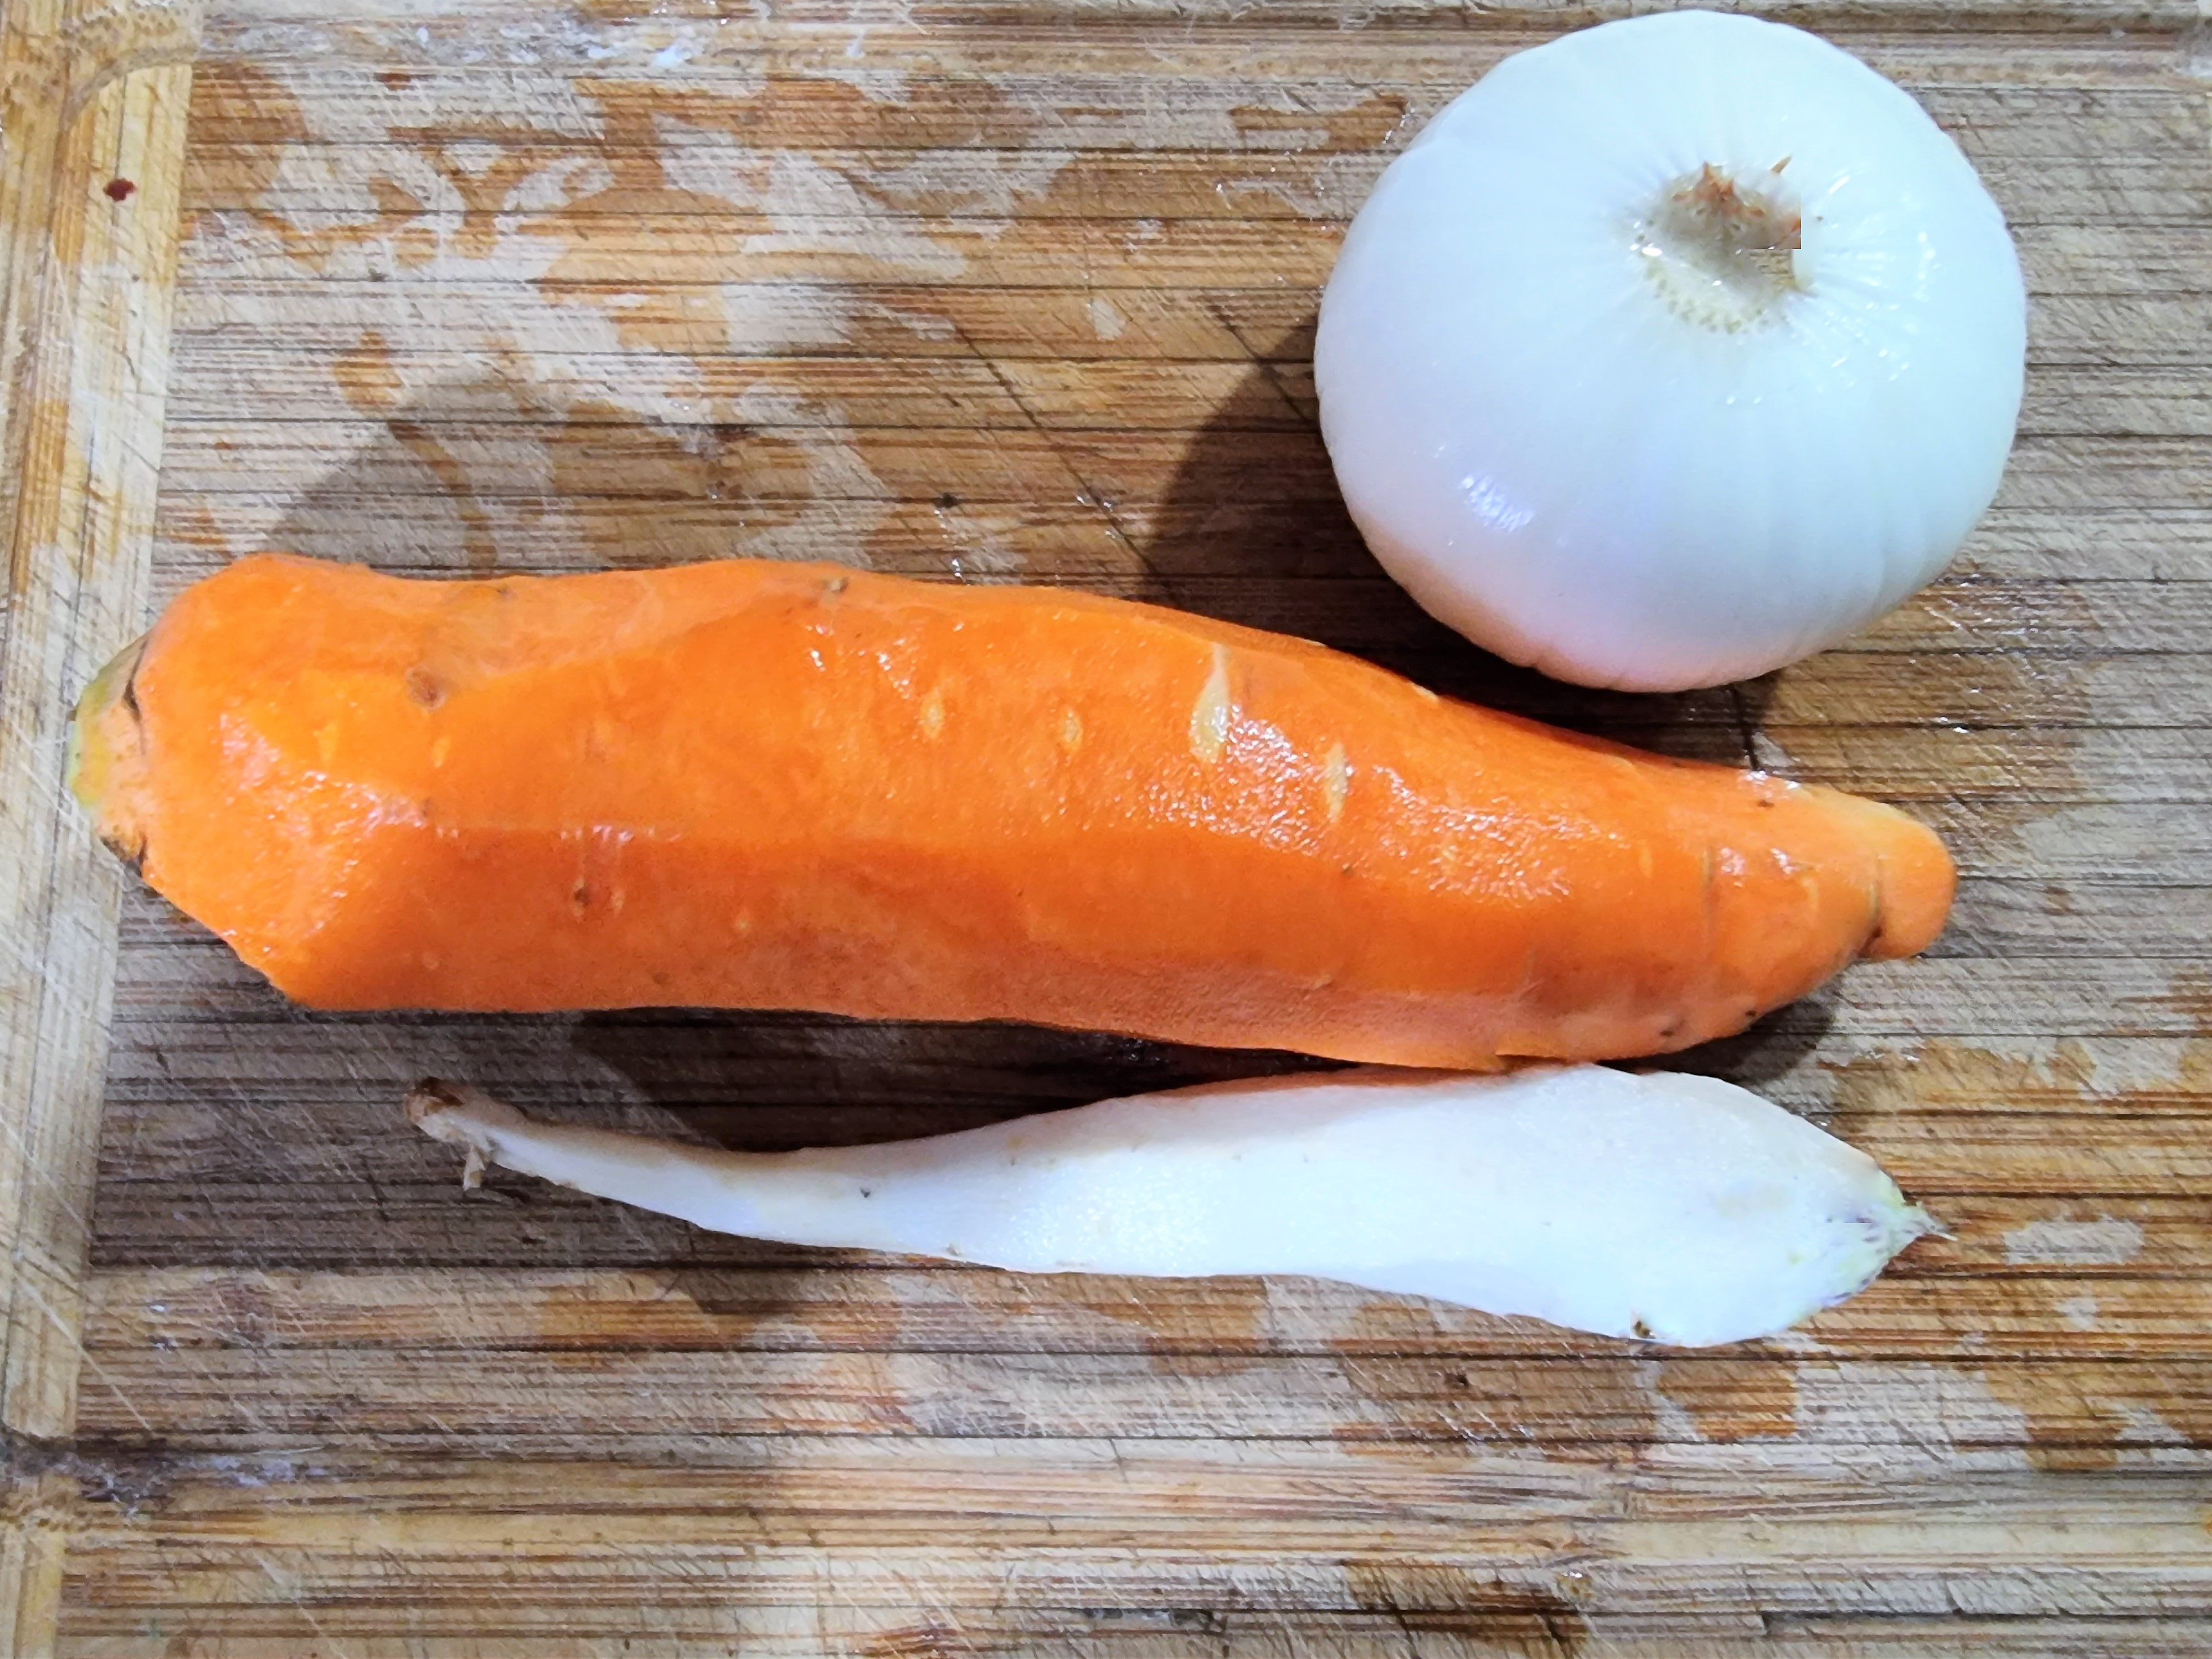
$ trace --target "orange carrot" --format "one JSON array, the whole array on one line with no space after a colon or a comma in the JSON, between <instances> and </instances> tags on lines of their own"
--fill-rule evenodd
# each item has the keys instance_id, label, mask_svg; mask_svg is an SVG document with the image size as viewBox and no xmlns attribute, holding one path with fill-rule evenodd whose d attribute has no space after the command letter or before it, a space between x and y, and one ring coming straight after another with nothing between
<instances>
[{"instance_id":1,"label":"orange carrot","mask_svg":"<svg viewBox=\"0 0 2212 1659\"><path fill-rule=\"evenodd\" d=\"M1327 648L1152 607L1048 589L926 584L822 567L739 560L647 572L478 581L405 581L349 566L259 555L194 586L86 694L74 783L110 844L289 995L321 1007L543 1010L666 1004L818 1009L882 1018L1013 1019L1422 1066L1486 1067L1506 1057L1613 1058L1678 1048L1733 1031L1811 989L1855 957L1911 954L1939 932L1954 889L1951 863L1932 832L1882 805L1758 774L1655 757L1456 702Z\"/></svg>"}]
</instances>

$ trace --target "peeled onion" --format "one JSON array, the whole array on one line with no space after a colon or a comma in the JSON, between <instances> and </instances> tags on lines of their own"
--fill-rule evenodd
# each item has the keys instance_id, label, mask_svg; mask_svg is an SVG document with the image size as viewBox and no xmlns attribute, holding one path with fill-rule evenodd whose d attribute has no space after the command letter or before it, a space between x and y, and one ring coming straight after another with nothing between
<instances>
[{"instance_id":1,"label":"peeled onion","mask_svg":"<svg viewBox=\"0 0 2212 1659\"><path fill-rule=\"evenodd\" d=\"M1760 674L1838 641L1894 606L1945 565L1995 495L2017 419L2024 369L2026 295L2002 215L1958 149L1907 94L1850 56L1803 32L1741 16L1680 11L1602 25L1511 57L1439 114L1385 173L1352 227L1322 307L1316 357L1324 434L1352 514L1377 557L1430 612L1493 652L1565 680L1632 690L1680 690Z\"/></svg>"}]
</instances>

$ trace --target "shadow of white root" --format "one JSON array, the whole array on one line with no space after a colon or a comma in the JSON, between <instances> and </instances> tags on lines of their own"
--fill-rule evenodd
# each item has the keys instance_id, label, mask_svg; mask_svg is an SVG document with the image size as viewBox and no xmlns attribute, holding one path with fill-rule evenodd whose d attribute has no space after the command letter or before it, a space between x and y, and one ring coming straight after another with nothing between
<instances>
[{"instance_id":1,"label":"shadow of white root","mask_svg":"<svg viewBox=\"0 0 2212 1659\"><path fill-rule=\"evenodd\" d=\"M426 1081L408 1097L408 1115L425 1133L467 1152L466 1185L489 1163L732 1234L799 1243L868 1249L1042 1273L1086 1272L1129 1275L1304 1274L1607 1334L1699 1346L1771 1334L1857 1291L1932 1223L1865 1154L1745 1090L1706 1077L1549 1065L1483 1076L1375 1068L1221 1084L1097 1103L935 1138L763 1155L539 1121L474 1088Z\"/></svg>"}]
</instances>

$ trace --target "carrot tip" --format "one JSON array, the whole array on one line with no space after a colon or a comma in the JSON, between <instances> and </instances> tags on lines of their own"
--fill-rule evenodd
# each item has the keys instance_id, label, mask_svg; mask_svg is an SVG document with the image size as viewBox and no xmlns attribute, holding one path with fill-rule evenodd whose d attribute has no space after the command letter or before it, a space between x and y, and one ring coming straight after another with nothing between
<instances>
[{"instance_id":1,"label":"carrot tip","mask_svg":"<svg viewBox=\"0 0 2212 1659\"><path fill-rule=\"evenodd\" d=\"M1956 869L1946 847L1932 830L1908 817L1909 829L1881 854L1881 896L1876 929L1861 952L1867 960L1887 960L1918 955L1934 943L1946 925L1956 890Z\"/></svg>"},{"instance_id":2,"label":"carrot tip","mask_svg":"<svg viewBox=\"0 0 2212 1659\"><path fill-rule=\"evenodd\" d=\"M70 789L93 819L100 839L125 863L135 869L143 861L146 841L139 798L144 774L144 733L134 682L149 637L143 635L107 662L86 688L75 706L70 728L66 766Z\"/></svg>"}]
</instances>

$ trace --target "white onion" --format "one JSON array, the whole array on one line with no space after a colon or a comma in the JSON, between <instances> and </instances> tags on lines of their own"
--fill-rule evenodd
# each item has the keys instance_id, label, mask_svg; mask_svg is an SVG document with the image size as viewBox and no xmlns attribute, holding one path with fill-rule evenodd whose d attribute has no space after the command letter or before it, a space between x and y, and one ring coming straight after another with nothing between
<instances>
[{"instance_id":1,"label":"white onion","mask_svg":"<svg viewBox=\"0 0 2212 1659\"><path fill-rule=\"evenodd\" d=\"M1849 55L1803 32L1741 16L1681 11L1603 25L1511 57L1438 115L1385 173L1352 228L1324 298L1316 353L1324 434L1351 511L1379 560L1435 616L1496 653L1566 680L1634 690L1677 690L1769 671L1840 640L1898 604L1946 563L1995 495L2017 416L2023 377L2026 301L2016 255L2000 212L1958 149L1906 94Z\"/></svg>"},{"instance_id":2,"label":"white onion","mask_svg":"<svg viewBox=\"0 0 2212 1659\"><path fill-rule=\"evenodd\" d=\"M409 1098L409 1114L427 1133L468 1150L471 1177L486 1161L727 1232L796 1243L877 1249L1043 1273L1097 1272L1133 1275L1304 1274L1613 1334L1701 1346L1768 1334L1854 1292L1929 1224L1869 1158L1779 1108L1724 1081L1683 1074L1632 1075L1596 1066L1540 1066L1493 1077L1364 1069L1222 1085L1106 1102L922 1140L775 1154L750 1154L536 1121L477 1091L427 1082Z\"/></svg>"}]
</instances>

